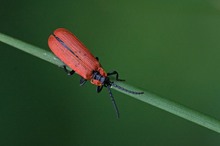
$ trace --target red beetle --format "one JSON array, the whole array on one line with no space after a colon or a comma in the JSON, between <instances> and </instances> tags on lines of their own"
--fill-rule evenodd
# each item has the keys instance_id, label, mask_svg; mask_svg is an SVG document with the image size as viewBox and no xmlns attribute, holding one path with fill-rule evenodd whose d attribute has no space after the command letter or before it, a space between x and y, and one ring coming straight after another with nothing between
<instances>
[{"instance_id":1,"label":"red beetle","mask_svg":"<svg viewBox=\"0 0 220 146\"><path fill-rule=\"evenodd\" d=\"M103 86L107 88L116 112L118 119L119 117L119 112L117 107L113 96L110 89L112 85L113 86L119 89L132 94L143 94L143 92L137 92L128 90L115 84L111 81L110 80L108 76L112 75L116 75L116 80L120 81L124 81L120 79L119 80L117 71L109 72L111 73L106 73L99 62L98 58L93 56L87 48L69 31L63 28L59 28L55 30L53 34L49 36L48 43L49 47L56 56L65 64L63 67L66 72L70 75L74 74L75 72L79 75L81 76L80 83L81 86L85 84L88 79L91 83L97 86L97 91L98 93L102 90ZM71 71L67 70L65 65L69 67L73 70Z\"/></svg>"}]
</instances>

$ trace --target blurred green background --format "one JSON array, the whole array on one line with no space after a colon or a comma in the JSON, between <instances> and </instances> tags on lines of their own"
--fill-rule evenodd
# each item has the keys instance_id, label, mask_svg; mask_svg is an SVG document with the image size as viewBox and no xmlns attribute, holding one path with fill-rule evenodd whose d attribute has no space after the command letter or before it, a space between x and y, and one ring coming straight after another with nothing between
<instances>
[{"instance_id":1,"label":"blurred green background","mask_svg":"<svg viewBox=\"0 0 220 146\"><path fill-rule=\"evenodd\" d=\"M48 50L47 41L49 35L58 27L65 27L71 31L90 49L93 54L99 58L106 71L117 70L128 83L145 89L166 98L182 104L214 117L220 120L220 64L220 0L191 0L179 1L169 0L165 1L161 0L113 0L109 1L101 0L52 0L43 0L33 1L25 0L13 1L1 0L0 11L1 20L0 27L0 32L4 33ZM219 134L161 110L114 91L113 92L121 114L121 118L117 120L106 89L98 95L95 91L95 86L88 83L83 87L79 86L79 76L66 76L62 69L0 42L0 58L1 62L0 83L0 146L7 146L50 146L68 146L72 145L83 146L132 145L173 146L199 145L203 146L220 144Z\"/></svg>"}]
</instances>

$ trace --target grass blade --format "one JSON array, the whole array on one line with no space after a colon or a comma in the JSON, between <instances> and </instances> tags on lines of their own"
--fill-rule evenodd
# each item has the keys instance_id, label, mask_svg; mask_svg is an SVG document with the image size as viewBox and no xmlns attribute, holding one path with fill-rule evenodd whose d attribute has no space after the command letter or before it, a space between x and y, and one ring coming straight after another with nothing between
<instances>
[{"instance_id":1,"label":"grass blade","mask_svg":"<svg viewBox=\"0 0 220 146\"><path fill-rule=\"evenodd\" d=\"M186 107L177 103L160 97L156 95L150 93L146 91L144 91L144 94L140 95L131 94L118 89L114 87L112 87L112 88L130 96L141 101L152 105L166 111L183 118L190 121L207 128L216 132L220 133L220 121L216 119L189 108ZM59 66L63 65L62 61L61 61L50 52L44 50L40 48L24 42L6 35L1 33L0 34L0 41L14 47L32 55L40 58L51 63ZM115 81L115 83L129 90L134 91L143 91L126 83L122 82L119 82Z\"/></svg>"},{"instance_id":2,"label":"grass blade","mask_svg":"<svg viewBox=\"0 0 220 146\"><path fill-rule=\"evenodd\" d=\"M35 46L22 41L9 36L4 34L0 33L0 41L16 48L32 55L42 59L51 63L59 66L63 65L63 62L61 61L55 56L50 52Z\"/></svg>"},{"instance_id":3,"label":"grass blade","mask_svg":"<svg viewBox=\"0 0 220 146\"><path fill-rule=\"evenodd\" d=\"M220 121L216 119L206 115L194 110L182 105L177 103L158 96L154 94L144 91L144 93L145 94L134 95L136 94L131 94L127 92L120 90L114 87L112 87L116 90L123 93L133 97L139 100L152 105L168 112L183 118L190 121L207 128L217 132L220 133ZM123 82L116 82L115 80L115 84L116 84L132 91L143 91L137 88L127 84Z\"/></svg>"}]
</instances>

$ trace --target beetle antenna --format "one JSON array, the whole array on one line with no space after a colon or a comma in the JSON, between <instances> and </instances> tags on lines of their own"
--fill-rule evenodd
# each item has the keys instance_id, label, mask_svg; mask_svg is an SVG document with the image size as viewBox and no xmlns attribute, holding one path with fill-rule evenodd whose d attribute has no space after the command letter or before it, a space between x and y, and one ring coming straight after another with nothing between
<instances>
[{"instance_id":1,"label":"beetle antenna","mask_svg":"<svg viewBox=\"0 0 220 146\"><path fill-rule=\"evenodd\" d=\"M112 103L116 113L118 119L119 117L119 110L118 109L114 98L110 88L110 84L109 86L107 86L108 91L111 98Z\"/></svg>"},{"instance_id":2,"label":"beetle antenna","mask_svg":"<svg viewBox=\"0 0 220 146\"><path fill-rule=\"evenodd\" d=\"M120 86L116 84L115 85L112 81L111 86L117 87L116 88L118 89L126 92L132 94L144 94L144 92L141 92L131 91Z\"/></svg>"}]
</instances>

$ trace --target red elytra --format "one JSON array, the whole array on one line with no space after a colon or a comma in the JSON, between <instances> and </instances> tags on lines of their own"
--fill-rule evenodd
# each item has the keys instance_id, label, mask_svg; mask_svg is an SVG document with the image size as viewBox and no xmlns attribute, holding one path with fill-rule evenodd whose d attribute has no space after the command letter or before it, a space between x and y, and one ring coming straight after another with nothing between
<instances>
[{"instance_id":1,"label":"red elytra","mask_svg":"<svg viewBox=\"0 0 220 146\"><path fill-rule=\"evenodd\" d=\"M111 81L110 80L108 76L112 75L116 75L116 80L120 81L124 81L119 79L118 80L118 75L117 71L115 71L108 73L105 72L98 60L98 58L95 58L85 46L80 42L78 38L69 31L63 28L59 28L55 30L53 34L49 36L48 43L49 47L54 54L65 64L64 68L66 72L71 75L75 72L79 75L81 76L80 85L84 85L88 79L91 83L97 86L97 92L99 93L102 89L103 86L107 88L115 109L116 111L117 117L119 117L119 112L117 107L113 96L110 89L112 85L113 86L128 93L133 94L143 94L143 92L137 92L128 90L122 87L115 84ZM72 69L72 71L68 72L65 65L66 65Z\"/></svg>"},{"instance_id":2,"label":"red elytra","mask_svg":"<svg viewBox=\"0 0 220 146\"><path fill-rule=\"evenodd\" d=\"M101 87L102 83L101 82L92 78L93 76L93 72L95 71L99 72L102 76L106 77L108 75L107 74L101 66L97 59L93 56L87 48L79 41L77 37L67 30L63 28L59 28L54 31L54 34L49 36L48 43L50 48L55 55L68 66L72 69L78 74L82 77L87 80L91 80L91 83ZM62 41L63 43L60 42Z\"/></svg>"}]
</instances>

